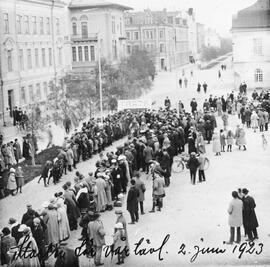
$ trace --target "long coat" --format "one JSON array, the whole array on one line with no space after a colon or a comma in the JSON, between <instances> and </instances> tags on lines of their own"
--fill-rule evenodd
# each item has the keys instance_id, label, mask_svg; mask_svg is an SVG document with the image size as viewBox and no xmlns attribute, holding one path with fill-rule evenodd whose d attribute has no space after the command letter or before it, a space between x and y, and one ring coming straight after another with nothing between
<instances>
[{"instance_id":1,"label":"long coat","mask_svg":"<svg viewBox=\"0 0 270 267\"><path fill-rule=\"evenodd\" d=\"M232 199L229 205L228 211L229 215L229 226L234 227L240 227L243 223L243 201L237 198L236 199Z\"/></svg>"},{"instance_id":2,"label":"long coat","mask_svg":"<svg viewBox=\"0 0 270 267\"><path fill-rule=\"evenodd\" d=\"M127 200L127 210L131 212L134 212L138 210L138 198L140 194L138 189L134 186L131 186L128 193Z\"/></svg>"},{"instance_id":3,"label":"long coat","mask_svg":"<svg viewBox=\"0 0 270 267\"><path fill-rule=\"evenodd\" d=\"M257 227L258 227L258 223L255 211L256 204L253 198L249 196L247 196L243 198L243 219L244 227L247 229L253 229Z\"/></svg>"},{"instance_id":4,"label":"long coat","mask_svg":"<svg viewBox=\"0 0 270 267\"><path fill-rule=\"evenodd\" d=\"M74 157L73 151L70 149L68 149L67 153L66 151L67 159L67 164L69 165L73 165Z\"/></svg>"},{"instance_id":5,"label":"long coat","mask_svg":"<svg viewBox=\"0 0 270 267\"><path fill-rule=\"evenodd\" d=\"M240 129L239 134L238 145L246 145L247 142L246 141L245 133L244 129Z\"/></svg>"},{"instance_id":6,"label":"long coat","mask_svg":"<svg viewBox=\"0 0 270 267\"><path fill-rule=\"evenodd\" d=\"M59 230L58 218L58 214L56 210L54 209L49 209L47 212L47 216L46 214L44 220L47 226L48 242L50 244L55 244L59 243L60 239Z\"/></svg>"},{"instance_id":7,"label":"long coat","mask_svg":"<svg viewBox=\"0 0 270 267\"><path fill-rule=\"evenodd\" d=\"M214 153L218 153L221 152L221 147L220 136L216 133L214 133L212 138L213 142L213 151Z\"/></svg>"},{"instance_id":8,"label":"long coat","mask_svg":"<svg viewBox=\"0 0 270 267\"><path fill-rule=\"evenodd\" d=\"M70 234L70 228L68 218L67 216L66 205L61 203L57 210L58 214L59 228L59 235L60 241L69 238Z\"/></svg>"},{"instance_id":9,"label":"long coat","mask_svg":"<svg viewBox=\"0 0 270 267\"><path fill-rule=\"evenodd\" d=\"M89 222L87 232L90 240L93 239L93 245L99 247L105 245L105 231L103 225L103 223L99 220L94 220L96 221L91 221Z\"/></svg>"},{"instance_id":10,"label":"long coat","mask_svg":"<svg viewBox=\"0 0 270 267\"><path fill-rule=\"evenodd\" d=\"M18 142L15 142L13 146L14 148L15 159L18 160L22 158L21 146L20 145Z\"/></svg>"},{"instance_id":11,"label":"long coat","mask_svg":"<svg viewBox=\"0 0 270 267\"><path fill-rule=\"evenodd\" d=\"M138 189L139 193L138 202L141 202L145 200L144 193L146 190L145 184L144 183L141 179L137 178L135 178L136 183L135 187Z\"/></svg>"},{"instance_id":12,"label":"long coat","mask_svg":"<svg viewBox=\"0 0 270 267\"><path fill-rule=\"evenodd\" d=\"M97 191L97 210L98 212L105 209L105 207L108 203L106 193L106 187L107 185L105 181L101 178L98 178L94 181L96 181Z\"/></svg>"},{"instance_id":13,"label":"long coat","mask_svg":"<svg viewBox=\"0 0 270 267\"><path fill-rule=\"evenodd\" d=\"M9 176L7 185L7 189L12 190L18 189L17 188L17 184L16 182L15 173L10 173Z\"/></svg>"}]
</instances>

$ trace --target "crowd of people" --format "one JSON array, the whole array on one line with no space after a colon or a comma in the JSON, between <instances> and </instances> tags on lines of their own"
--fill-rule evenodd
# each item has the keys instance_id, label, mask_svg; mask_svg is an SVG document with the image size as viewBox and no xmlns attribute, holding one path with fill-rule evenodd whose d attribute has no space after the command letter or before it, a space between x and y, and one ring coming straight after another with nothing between
<instances>
[{"instance_id":1,"label":"crowd of people","mask_svg":"<svg viewBox=\"0 0 270 267\"><path fill-rule=\"evenodd\" d=\"M66 138L57 157L45 164L38 182L43 178L44 186L48 186L51 178L54 184L58 183L69 172L77 168L77 163L90 159L95 153L100 157L96 164L96 168L86 175L77 171L73 183L67 181L62 187L62 192L55 193L54 197L42 204L42 210L38 212L33 210L31 204L27 205L28 210L19 224L14 218L9 219L10 227L5 227L2 231L3 235L2 240L8 239L1 252L5 264L9 264L10 258L10 248L16 244L28 245L22 241L28 235L36 251L40 252L38 256L31 258L32 263L26 266L44 266L46 259L46 244L58 244L70 238L70 231L78 229L78 225L82 227L80 239L86 240L87 256L92 257L91 250L95 250L94 261L97 266L102 265L101 260L102 247L105 243L105 231L100 218L100 213L116 209L117 218L114 231L114 242L116 246L129 247L128 243L126 222L121 209L123 202L124 195L127 194L127 209L130 214L130 224L139 223L139 210L141 215L145 215L144 204L145 185L140 176L143 171L152 177L152 208L149 212L161 211L163 207L163 201L166 196L165 188L170 186L172 165L174 157L180 153L187 151L190 156L187 165L190 169L191 183L195 185L197 169L199 172L199 182L205 181L203 156L206 152L205 144L212 142L213 151L217 156L226 151L225 146L230 153L234 144L240 149L246 150L245 128L239 124L235 131L229 128L229 115L238 113L241 120L248 108L252 112L259 113L262 105L254 105L248 101L245 94L236 95L233 92L226 97L211 97L203 103L202 109L198 109L197 101L193 99L190 104L191 112L187 112L182 102L179 103L179 110L172 110L169 97L165 101L165 107L158 110L147 110L140 112L120 112L106 117L103 122L93 119L83 125L82 129L73 133L70 138ZM16 177L20 178L21 174L12 167L13 163L5 161L2 145L0 159L10 171L9 182L14 184L13 191L21 189L16 182ZM115 151L104 153L105 148L110 147L114 141L128 135L127 141ZM256 232L252 229L245 227L249 240L256 238ZM216 116L221 116L223 127L218 133L217 128ZM123 263L127 254L118 254L118 264ZM266 115L264 115L264 130L269 130L266 126ZM73 255L75 265L78 259ZM255 232L253 237L249 232ZM59 264L60 259L54 264ZM233 229L231 239L233 239Z\"/></svg>"}]
</instances>

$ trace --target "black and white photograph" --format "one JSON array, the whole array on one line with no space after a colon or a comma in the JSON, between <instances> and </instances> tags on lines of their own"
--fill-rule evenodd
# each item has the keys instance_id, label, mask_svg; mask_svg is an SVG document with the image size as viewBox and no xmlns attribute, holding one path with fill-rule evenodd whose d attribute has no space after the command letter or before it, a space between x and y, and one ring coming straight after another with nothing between
<instances>
[{"instance_id":1,"label":"black and white photograph","mask_svg":"<svg viewBox=\"0 0 270 267\"><path fill-rule=\"evenodd\" d=\"M158 267L270 267L270 261L270 103L270 0L41 0L0 0L0 267L85 267L89 266Z\"/></svg>"}]
</instances>

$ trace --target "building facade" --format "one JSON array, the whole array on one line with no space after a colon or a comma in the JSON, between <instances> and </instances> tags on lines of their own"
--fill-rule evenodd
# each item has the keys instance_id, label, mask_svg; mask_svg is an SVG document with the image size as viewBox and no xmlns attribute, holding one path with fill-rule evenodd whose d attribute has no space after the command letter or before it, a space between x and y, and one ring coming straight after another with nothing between
<instances>
[{"instance_id":1,"label":"building facade","mask_svg":"<svg viewBox=\"0 0 270 267\"><path fill-rule=\"evenodd\" d=\"M142 12L126 13L125 17L127 45L127 55L131 54L133 50L147 50L152 55L155 60L156 70L171 70L171 69L188 63L188 36L187 27L179 16L179 12L168 12L164 9L163 11L152 11L148 9Z\"/></svg>"},{"instance_id":2,"label":"building facade","mask_svg":"<svg viewBox=\"0 0 270 267\"><path fill-rule=\"evenodd\" d=\"M72 1L69 7L69 28L71 33L70 38L71 43L72 65L72 73L93 73L94 68L98 59L99 48L100 46L100 57L106 59L109 64L117 64L121 58L126 56L126 42L125 33L124 12L132 8L112 3L102 2L99 4L93 4L76 0L78 1Z\"/></svg>"},{"instance_id":3,"label":"building facade","mask_svg":"<svg viewBox=\"0 0 270 267\"><path fill-rule=\"evenodd\" d=\"M209 28L208 27L205 31L204 36L204 45L207 47L212 47L221 48L221 39L219 35L216 31Z\"/></svg>"},{"instance_id":4,"label":"building facade","mask_svg":"<svg viewBox=\"0 0 270 267\"><path fill-rule=\"evenodd\" d=\"M202 51L202 49L205 44L205 28L204 24L199 23L195 24L197 25L197 49L198 53L201 53Z\"/></svg>"},{"instance_id":5,"label":"building facade","mask_svg":"<svg viewBox=\"0 0 270 267\"><path fill-rule=\"evenodd\" d=\"M70 62L66 40L67 36L67 8L66 4L57 0L9 0L11 1L0 0L0 56L1 64L0 68L1 78L1 116L6 121L10 121L12 114L12 109L16 106L26 110L33 102L45 103L49 90L48 86L51 80L58 84L60 78L69 70Z\"/></svg>"},{"instance_id":6,"label":"building facade","mask_svg":"<svg viewBox=\"0 0 270 267\"><path fill-rule=\"evenodd\" d=\"M261 89L270 89L270 0L258 0L256 3L249 7L238 12L238 14L233 18L232 23L233 49L233 62L235 81L235 88L238 89L240 84L245 81L248 87L252 89L256 88Z\"/></svg>"}]
</instances>

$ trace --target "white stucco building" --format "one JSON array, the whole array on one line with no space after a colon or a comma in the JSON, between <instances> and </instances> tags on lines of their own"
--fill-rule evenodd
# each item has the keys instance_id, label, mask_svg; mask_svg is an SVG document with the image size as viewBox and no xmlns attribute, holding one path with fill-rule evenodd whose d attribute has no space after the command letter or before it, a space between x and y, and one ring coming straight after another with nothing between
<instances>
[{"instance_id":1,"label":"white stucco building","mask_svg":"<svg viewBox=\"0 0 270 267\"><path fill-rule=\"evenodd\" d=\"M221 39L219 35L216 31L209 28L204 32L204 45L207 47L212 47L221 48Z\"/></svg>"},{"instance_id":2,"label":"white stucco building","mask_svg":"<svg viewBox=\"0 0 270 267\"><path fill-rule=\"evenodd\" d=\"M252 89L256 88L263 89L270 88L270 0L258 0L256 3L249 7L238 12L238 14L233 18L232 23L233 49L233 64L235 75L235 88L238 89L241 82L245 81L248 87Z\"/></svg>"},{"instance_id":3,"label":"white stucco building","mask_svg":"<svg viewBox=\"0 0 270 267\"><path fill-rule=\"evenodd\" d=\"M4 113L5 121L11 120L12 109L16 106L26 110L33 101L38 101L41 105L45 103L48 93L48 86L51 80L57 83L70 67L70 57L68 52L67 33L67 4L58 0L0 0L0 75L1 88L0 95L0 112L2 119Z\"/></svg>"}]
</instances>

